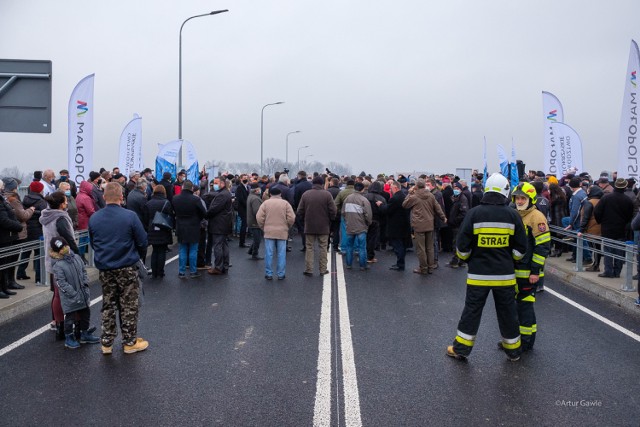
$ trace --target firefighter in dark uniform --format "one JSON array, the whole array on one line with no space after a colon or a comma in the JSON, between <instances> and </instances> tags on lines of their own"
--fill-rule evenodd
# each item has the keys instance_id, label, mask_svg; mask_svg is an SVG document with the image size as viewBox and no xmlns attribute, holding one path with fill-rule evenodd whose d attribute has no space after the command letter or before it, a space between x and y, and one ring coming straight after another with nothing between
<instances>
[{"instance_id":1,"label":"firefighter in dark uniform","mask_svg":"<svg viewBox=\"0 0 640 427\"><path fill-rule=\"evenodd\" d=\"M509 359L513 361L519 360L521 352L521 343L515 296L515 288L516 282L514 262L523 258L527 248L527 238L523 223L516 211L506 205L510 188L508 180L500 174L496 173L487 179L481 204L468 212L459 229L456 243L457 255L468 264L467 287L465 306L458 325L457 334L452 345L447 348L447 355L460 360L465 360L472 350L481 319L483 308L490 291L493 293L503 348Z\"/></svg>"},{"instance_id":2,"label":"firefighter in dark uniform","mask_svg":"<svg viewBox=\"0 0 640 427\"><path fill-rule=\"evenodd\" d=\"M517 283L516 288L516 298L523 352L533 348L537 329L536 318L534 309L535 297L537 286L542 286L543 270L545 261L550 251L551 236L545 215L536 208L537 194L533 185L526 183L520 183L512 193L512 200L523 221L527 235L527 251L521 260L516 262L515 269Z\"/></svg>"}]
</instances>

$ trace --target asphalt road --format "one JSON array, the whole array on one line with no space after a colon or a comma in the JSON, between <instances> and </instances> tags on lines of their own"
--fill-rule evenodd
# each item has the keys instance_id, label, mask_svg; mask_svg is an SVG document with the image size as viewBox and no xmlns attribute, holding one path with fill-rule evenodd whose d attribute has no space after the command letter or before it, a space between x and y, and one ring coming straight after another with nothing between
<instances>
[{"instance_id":1,"label":"asphalt road","mask_svg":"<svg viewBox=\"0 0 640 427\"><path fill-rule=\"evenodd\" d=\"M547 292L539 296L536 306L539 331L535 349L513 364L495 346L500 337L492 301L487 304L475 347L467 364L445 357L445 348L453 340L464 300L466 269L446 269L444 255L434 275L420 276L410 272L418 263L410 254L406 272L388 271L394 259L390 252L381 253L370 271L343 270L341 258L332 262L333 274L305 278L299 240L288 257L287 276L284 281L265 281L262 261L251 261L235 241L231 243L233 265L228 276L178 280L176 261L168 264L166 279L145 281L145 296L139 323L139 335L151 341L148 351L132 355L123 355L118 337L112 356L103 356L98 345L68 351L47 330L0 357L0 425L157 425L304 426L316 425L429 426L483 425L492 426L640 426L640 343ZM640 319L609 303L548 278L546 286L639 335ZM48 307L0 326L0 350L47 324L50 318ZM92 307L92 324L99 325L99 303ZM92 297L99 297L100 287L92 285Z\"/></svg>"}]
</instances>

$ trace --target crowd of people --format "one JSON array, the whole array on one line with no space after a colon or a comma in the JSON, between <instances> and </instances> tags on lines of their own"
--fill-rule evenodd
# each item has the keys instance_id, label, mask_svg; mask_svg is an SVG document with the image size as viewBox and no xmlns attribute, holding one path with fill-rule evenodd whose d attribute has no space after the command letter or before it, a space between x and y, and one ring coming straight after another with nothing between
<instances>
[{"instance_id":1,"label":"crowd of people","mask_svg":"<svg viewBox=\"0 0 640 427\"><path fill-rule=\"evenodd\" d=\"M18 281L31 280L26 266L32 258L35 284L43 284L39 263L43 257L54 295L52 303L52 326L68 348L77 348L82 343L101 343L103 353L110 355L116 333L116 315L119 311L125 353L146 350L149 342L137 336L138 277L142 268L156 281L165 277L166 255L175 239L178 245L178 277L185 280L198 279L203 271L212 276L229 275L231 264L228 245L234 242L247 250L249 261L263 261L265 280L286 279L286 258L298 238L305 258L303 276L328 275L328 251L344 254L345 268L366 271L378 262L377 253L391 249L396 257L389 270L405 272L407 252L415 251L417 264L412 273L427 276L442 265L452 268L468 267L467 303L453 344L446 354L461 360L470 354L488 290L493 290L503 335L501 347L511 360L518 360L520 353L533 347L537 328L533 306L536 292L543 291L544 259L570 252L569 262L576 260L575 248L560 241L551 241L549 224L575 232L622 241L638 239L640 200L633 181L602 173L596 180L586 173L569 173L561 178L531 170L514 189L494 175L485 179L475 170L469 182L450 174L412 177L387 175L338 176L329 172L308 174L301 170L292 178L286 169L271 176L226 173L210 178L203 171L197 183L186 179L186 171L154 177L151 168L125 176L116 168L91 172L88 179L78 184L69 179L69 171L36 171L24 197L19 196L17 178L5 177L0 182L0 249L42 239L47 249L42 258L36 249L0 258L0 298L8 298L24 287ZM103 287L102 339L93 338L87 315L88 285L84 269L87 245L91 244ZM622 265L618 258L605 256L603 278L619 277ZM600 272L600 255L586 245L583 256L588 271ZM74 238L75 231L88 231L88 237ZM451 257L445 265L438 260L447 253Z\"/></svg>"}]
</instances>

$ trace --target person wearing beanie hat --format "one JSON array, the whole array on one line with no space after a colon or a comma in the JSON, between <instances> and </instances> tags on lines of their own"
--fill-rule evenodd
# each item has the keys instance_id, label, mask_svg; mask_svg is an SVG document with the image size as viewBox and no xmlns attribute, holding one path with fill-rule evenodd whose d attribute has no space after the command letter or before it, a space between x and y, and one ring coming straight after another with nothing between
<instances>
[{"instance_id":1,"label":"person wearing beanie hat","mask_svg":"<svg viewBox=\"0 0 640 427\"><path fill-rule=\"evenodd\" d=\"M2 178L3 184L4 182L4 187L3 191L6 193L16 191L21 182L21 181L15 178L9 177L4 177L6 178Z\"/></svg>"},{"instance_id":2,"label":"person wearing beanie hat","mask_svg":"<svg viewBox=\"0 0 640 427\"><path fill-rule=\"evenodd\" d=\"M630 223L633 218L633 203L631 199L624 194L627 184L627 180L623 178L616 178L614 185L614 191L604 195L594 208L593 215L596 221L601 225L601 237L624 242L626 239L626 226ZM598 276L609 278L620 277L623 261L605 254L617 255L624 257L624 252L609 245L604 245L605 258L604 259L604 272Z\"/></svg>"},{"instance_id":3,"label":"person wearing beanie hat","mask_svg":"<svg viewBox=\"0 0 640 427\"><path fill-rule=\"evenodd\" d=\"M276 274L279 280L284 280L286 273L286 263L287 241L289 233L289 229L293 224L295 220L295 213L290 203L281 197L281 191L278 186L274 186L269 189L270 197L261 204L256 214L256 222L263 232L265 244L265 279L269 280L273 280L274 273L272 264L274 256L277 256Z\"/></svg>"},{"instance_id":4,"label":"person wearing beanie hat","mask_svg":"<svg viewBox=\"0 0 640 427\"><path fill-rule=\"evenodd\" d=\"M39 240L43 233L42 225L39 221L41 214L48 206L42 194L45 185L38 181L32 181L29 186L29 192L24 197L22 201L25 210L33 207L34 214L27 220L27 237L26 242ZM17 280L27 280L30 278L26 272L31 254L31 250L24 250L21 255L21 259L22 263L18 266L17 275ZM40 250L34 248L34 257L33 262L36 284L41 284L40 269Z\"/></svg>"},{"instance_id":5,"label":"person wearing beanie hat","mask_svg":"<svg viewBox=\"0 0 640 427\"><path fill-rule=\"evenodd\" d=\"M99 172L91 171L89 174L89 182L92 184L91 195L94 205L94 210L97 211L105 207L106 205L104 198L104 192L101 185L102 185L103 179Z\"/></svg>"},{"instance_id":6,"label":"person wearing beanie hat","mask_svg":"<svg viewBox=\"0 0 640 427\"><path fill-rule=\"evenodd\" d=\"M558 179L554 176L552 175L547 178L547 181L549 185L554 184L558 185Z\"/></svg>"},{"instance_id":7,"label":"person wearing beanie hat","mask_svg":"<svg viewBox=\"0 0 640 427\"><path fill-rule=\"evenodd\" d=\"M300 224L304 225L305 243L305 267L303 274L307 276L313 275L315 250L316 242L318 247L319 267L320 275L328 274L327 253L332 221L335 219L337 212L333 198L330 192L324 189L324 179L319 176L313 179L312 184L312 188L304 193L300 199L296 213ZM363 185L359 183L355 185Z\"/></svg>"},{"instance_id":8,"label":"person wearing beanie hat","mask_svg":"<svg viewBox=\"0 0 640 427\"><path fill-rule=\"evenodd\" d=\"M89 280L84 263L80 257L71 250L66 239L57 235L50 240L50 255L52 267L52 273L55 279L54 283L57 289L62 309L64 313L64 323L65 347L71 349L77 349L83 344L98 344L101 340L90 333L90 301ZM79 328L79 338L74 332L75 323Z\"/></svg>"},{"instance_id":9,"label":"person wearing beanie hat","mask_svg":"<svg viewBox=\"0 0 640 427\"><path fill-rule=\"evenodd\" d=\"M89 180L90 182L95 184L95 181L101 176L98 172L94 171L91 171L89 174Z\"/></svg>"}]
</instances>

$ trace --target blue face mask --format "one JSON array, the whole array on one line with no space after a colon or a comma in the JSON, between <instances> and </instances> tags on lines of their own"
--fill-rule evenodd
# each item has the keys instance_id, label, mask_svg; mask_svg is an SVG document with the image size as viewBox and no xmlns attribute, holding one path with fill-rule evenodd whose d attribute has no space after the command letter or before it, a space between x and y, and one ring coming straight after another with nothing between
<instances>
[{"instance_id":1,"label":"blue face mask","mask_svg":"<svg viewBox=\"0 0 640 427\"><path fill-rule=\"evenodd\" d=\"M457 189L453 191L454 196L459 196L461 193L462 192L458 189Z\"/></svg>"},{"instance_id":2,"label":"blue face mask","mask_svg":"<svg viewBox=\"0 0 640 427\"><path fill-rule=\"evenodd\" d=\"M63 193L67 196L71 196L71 191L69 190L67 190Z\"/></svg>"},{"instance_id":3,"label":"blue face mask","mask_svg":"<svg viewBox=\"0 0 640 427\"><path fill-rule=\"evenodd\" d=\"M213 185L214 191L219 191L220 189L219 185L217 184L215 184Z\"/></svg>"}]
</instances>

